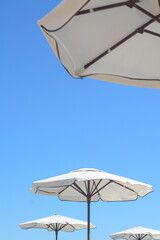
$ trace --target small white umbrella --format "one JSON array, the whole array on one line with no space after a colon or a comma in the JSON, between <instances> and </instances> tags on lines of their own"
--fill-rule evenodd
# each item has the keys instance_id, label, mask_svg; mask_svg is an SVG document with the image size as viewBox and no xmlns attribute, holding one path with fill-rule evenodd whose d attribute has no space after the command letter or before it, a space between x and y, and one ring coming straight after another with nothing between
<instances>
[{"instance_id":1,"label":"small white umbrella","mask_svg":"<svg viewBox=\"0 0 160 240\"><path fill-rule=\"evenodd\" d=\"M58 239L58 233L59 231L72 232L75 230L80 230L86 228L87 228L87 222L62 216L55 214L55 215L48 217L43 218L28 222L20 224L18 225L23 229L28 229L33 228L42 229L46 229L49 231L55 231L56 236L56 240ZM92 228L96 228L94 225L90 224L91 229Z\"/></svg>"},{"instance_id":2,"label":"small white umbrella","mask_svg":"<svg viewBox=\"0 0 160 240\"><path fill-rule=\"evenodd\" d=\"M88 240L90 239L90 203L91 201L95 202L101 200L110 202L115 201L129 201L136 200L138 196L142 197L149 193L153 191L152 186L139 182L126 178L115 175L102 171L95 169L78 169L80 170L73 171L66 174L34 182L30 191L33 193L37 193L52 196L58 196L60 200L74 201L81 202L87 202L88 208Z\"/></svg>"},{"instance_id":3,"label":"small white umbrella","mask_svg":"<svg viewBox=\"0 0 160 240\"><path fill-rule=\"evenodd\" d=\"M154 239L160 239L160 231L159 231L152 229L139 226L140 227L136 227L126 230L113 234L109 235L112 239L125 239L140 240L145 239L149 240Z\"/></svg>"},{"instance_id":4,"label":"small white umbrella","mask_svg":"<svg viewBox=\"0 0 160 240\"><path fill-rule=\"evenodd\" d=\"M160 88L160 69L159 65L160 57L160 0L63 0L57 7L39 21L37 21L42 31L56 55L68 72L75 78L79 78L88 77L101 80L128 85L152 88Z\"/></svg>"}]
</instances>

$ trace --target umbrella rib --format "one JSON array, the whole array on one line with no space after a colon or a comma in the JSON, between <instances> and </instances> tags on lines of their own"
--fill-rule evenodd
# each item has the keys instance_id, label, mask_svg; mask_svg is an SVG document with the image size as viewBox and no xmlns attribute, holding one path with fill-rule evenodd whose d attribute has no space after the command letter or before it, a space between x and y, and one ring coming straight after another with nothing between
<instances>
[{"instance_id":1,"label":"umbrella rib","mask_svg":"<svg viewBox=\"0 0 160 240\"><path fill-rule=\"evenodd\" d=\"M64 227L68 225L68 223L64 224L62 224L58 230L59 231L63 229Z\"/></svg>"},{"instance_id":2,"label":"umbrella rib","mask_svg":"<svg viewBox=\"0 0 160 240\"><path fill-rule=\"evenodd\" d=\"M154 20L152 19L140 27L138 28L134 31L128 35L120 41L118 42L110 48L105 51L101 54L85 65L84 64L84 69L86 69L92 65L103 57L109 53L113 50L115 49L128 40L138 33L143 33L144 29L145 28L150 25L150 24L154 22ZM159 18L160 14L155 17L158 18Z\"/></svg>"},{"instance_id":3,"label":"umbrella rib","mask_svg":"<svg viewBox=\"0 0 160 240\"><path fill-rule=\"evenodd\" d=\"M149 234L144 234L141 238L141 240L147 236Z\"/></svg>"},{"instance_id":4,"label":"umbrella rib","mask_svg":"<svg viewBox=\"0 0 160 240\"><path fill-rule=\"evenodd\" d=\"M85 183L86 192L88 192L88 188L86 180L84 183Z\"/></svg>"},{"instance_id":5,"label":"umbrella rib","mask_svg":"<svg viewBox=\"0 0 160 240\"><path fill-rule=\"evenodd\" d=\"M106 55L119 46L123 43L125 42L132 37L138 32L136 31L133 32L126 37L124 38L120 41L114 45L110 48L105 51L97 57L95 58L84 66L84 69L87 69L88 68L96 62Z\"/></svg>"},{"instance_id":6,"label":"umbrella rib","mask_svg":"<svg viewBox=\"0 0 160 240\"><path fill-rule=\"evenodd\" d=\"M155 21L157 21L159 24L160 22L159 18L155 16L141 7L135 4L134 7L138 10L150 17Z\"/></svg>"},{"instance_id":7,"label":"umbrella rib","mask_svg":"<svg viewBox=\"0 0 160 240\"><path fill-rule=\"evenodd\" d=\"M55 232L56 230L56 229L54 225L55 224L51 224L51 228L52 227Z\"/></svg>"},{"instance_id":8,"label":"umbrella rib","mask_svg":"<svg viewBox=\"0 0 160 240\"><path fill-rule=\"evenodd\" d=\"M75 228L72 224L68 223L67 223L61 228L62 230L65 226L69 225L69 226L73 227L74 231L75 229Z\"/></svg>"},{"instance_id":9,"label":"umbrella rib","mask_svg":"<svg viewBox=\"0 0 160 240\"><path fill-rule=\"evenodd\" d=\"M100 10L105 10L117 7L119 7L127 5L130 1L125 1L125 2L113 4L103 6L99 7L97 7L90 9L83 10L78 12L75 16L80 15L87 14L93 12L102 11Z\"/></svg>"},{"instance_id":10,"label":"umbrella rib","mask_svg":"<svg viewBox=\"0 0 160 240\"><path fill-rule=\"evenodd\" d=\"M95 189L94 186L96 185L94 179L93 182L92 186L90 190L90 193L92 196L92 192L93 193Z\"/></svg>"},{"instance_id":11,"label":"umbrella rib","mask_svg":"<svg viewBox=\"0 0 160 240\"><path fill-rule=\"evenodd\" d=\"M81 194L82 194L82 192L74 186L71 186L73 189L77 191Z\"/></svg>"},{"instance_id":12,"label":"umbrella rib","mask_svg":"<svg viewBox=\"0 0 160 240\"><path fill-rule=\"evenodd\" d=\"M157 16L155 16L141 7L136 4L136 2L139 2L139 0L131 0L127 1L124 2L120 3L119 3L108 5L103 6L89 9L83 10L77 13L75 16L80 15L86 14L88 13L95 12L103 10L105 10L117 7L126 6L130 7L130 8L134 7L138 10L142 12L153 19L154 21L158 21L160 24L160 20L155 17Z\"/></svg>"},{"instance_id":13,"label":"umbrella rib","mask_svg":"<svg viewBox=\"0 0 160 240\"><path fill-rule=\"evenodd\" d=\"M144 30L144 32L145 32L152 35L159 37L160 37L160 34L149 30Z\"/></svg>"},{"instance_id":14,"label":"umbrella rib","mask_svg":"<svg viewBox=\"0 0 160 240\"><path fill-rule=\"evenodd\" d=\"M60 223L56 223L56 228L59 232Z\"/></svg>"},{"instance_id":15,"label":"umbrella rib","mask_svg":"<svg viewBox=\"0 0 160 240\"><path fill-rule=\"evenodd\" d=\"M92 194L96 188L96 185L94 179L93 182L92 186L90 190L90 194L92 195ZM95 189L94 187L95 185Z\"/></svg>"},{"instance_id":16,"label":"umbrella rib","mask_svg":"<svg viewBox=\"0 0 160 240\"><path fill-rule=\"evenodd\" d=\"M72 226L75 231L76 229L73 225L68 223L69 226L70 224L71 228Z\"/></svg>"},{"instance_id":17,"label":"umbrella rib","mask_svg":"<svg viewBox=\"0 0 160 240\"><path fill-rule=\"evenodd\" d=\"M91 195L95 193L93 192L97 189L99 195L99 192L98 187L102 180L101 178L98 183L97 182L97 186L94 180L95 189L94 187L93 191L91 191Z\"/></svg>"},{"instance_id":18,"label":"umbrella rib","mask_svg":"<svg viewBox=\"0 0 160 240\"><path fill-rule=\"evenodd\" d=\"M121 184L115 181L113 181L115 184L120 185L120 186L125 188L131 191L136 193L137 194L134 190L128 187L123 185L124 184Z\"/></svg>"},{"instance_id":19,"label":"umbrella rib","mask_svg":"<svg viewBox=\"0 0 160 240\"><path fill-rule=\"evenodd\" d=\"M111 180L103 186L91 195L93 196L98 193L105 187L114 181L112 180Z\"/></svg>"},{"instance_id":20,"label":"umbrella rib","mask_svg":"<svg viewBox=\"0 0 160 240\"><path fill-rule=\"evenodd\" d=\"M49 228L51 228L51 230L55 231L54 227L48 224L45 225Z\"/></svg>"},{"instance_id":21,"label":"umbrella rib","mask_svg":"<svg viewBox=\"0 0 160 240\"><path fill-rule=\"evenodd\" d=\"M52 224L52 226L55 232L57 229L57 224Z\"/></svg>"},{"instance_id":22,"label":"umbrella rib","mask_svg":"<svg viewBox=\"0 0 160 240\"><path fill-rule=\"evenodd\" d=\"M131 234L129 238L132 236L133 238L137 239L137 237Z\"/></svg>"},{"instance_id":23,"label":"umbrella rib","mask_svg":"<svg viewBox=\"0 0 160 240\"><path fill-rule=\"evenodd\" d=\"M140 233L136 235L138 240L141 240L143 235L144 234L140 234Z\"/></svg>"},{"instance_id":24,"label":"umbrella rib","mask_svg":"<svg viewBox=\"0 0 160 240\"><path fill-rule=\"evenodd\" d=\"M57 194L60 194L65 191L69 186L70 188L70 185L67 186L62 190Z\"/></svg>"},{"instance_id":25,"label":"umbrella rib","mask_svg":"<svg viewBox=\"0 0 160 240\"><path fill-rule=\"evenodd\" d=\"M71 187L78 191L80 193L85 196L87 196L85 192L74 182L73 185L74 183L75 187L71 185Z\"/></svg>"}]
</instances>

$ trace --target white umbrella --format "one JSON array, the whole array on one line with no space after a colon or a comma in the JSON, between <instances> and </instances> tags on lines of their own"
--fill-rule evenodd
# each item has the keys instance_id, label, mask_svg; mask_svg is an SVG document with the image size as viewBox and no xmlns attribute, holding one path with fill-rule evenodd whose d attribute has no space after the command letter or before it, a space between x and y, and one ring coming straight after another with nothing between
<instances>
[{"instance_id":1,"label":"white umbrella","mask_svg":"<svg viewBox=\"0 0 160 240\"><path fill-rule=\"evenodd\" d=\"M153 88L160 88L160 70L159 63L160 59L159 55L160 51L160 0L72 0L63 0L58 6L38 22L41 29L59 60L69 73L75 78L79 78L88 77L111 82L135 86Z\"/></svg>"},{"instance_id":2,"label":"white umbrella","mask_svg":"<svg viewBox=\"0 0 160 240\"><path fill-rule=\"evenodd\" d=\"M59 231L72 232L75 230L80 230L86 228L87 228L87 223L83 221L66 217L55 214L55 215L48 217L43 218L28 222L20 224L18 225L23 229L28 229L33 228L42 229L46 229L49 231L55 231L56 236L56 240L58 239L58 233ZM91 228L95 228L95 226L91 224L90 225Z\"/></svg>"},{"instance_id":3,"label":"white umbrella","mask_svg":"<svg viewBox=\"0 0 160 240\"><path fill-rule=\"evenodd\" d=\"M139 182L126 178L118 176L102 171L95 169L78 169L80 170L73 171L66 174L54 177L39 181L34 182L30 191L33 193L37 193L52 196L58 196L60 200L64 200L82 202L87 202L88 206L88 240L90 239L90 203L91 201L95 202L101 200L110 202L115 201L127 201L136 200L138 196L142 197L149 193L153 191L152 186Z\"/></svg>"},{"instance_id":4,"label":"white umbrella","mask_svg":"<svg viewBox=\"0 0 160 240\"><path fill-rule=\"evenodd\" d=\"M109 235L112 239L129 239L136 240L134 239L138 240L147 239L147 240L154 239L160 239L160 231L154 230L149 228L145 228L140 226L138 227L136 227L123 231L113 234Z\"/></svg>"}]
</instances>

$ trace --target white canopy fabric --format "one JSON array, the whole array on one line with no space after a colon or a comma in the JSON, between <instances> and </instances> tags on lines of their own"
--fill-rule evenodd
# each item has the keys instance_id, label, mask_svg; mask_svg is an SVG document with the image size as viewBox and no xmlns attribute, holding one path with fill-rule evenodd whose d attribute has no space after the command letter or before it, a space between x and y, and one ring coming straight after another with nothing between
<instances>
[{"instance_id":1,"label":"white canopy fabric","mask_svg":"<svg viewBox=\"0 0 160 240\"><path fill-rule=\"evenodd\" d=\"M41 29L48 41L52 49L68 72L75 78L79 78L88 77L111 82L134 86L160 89L160 70L159 63L160 59L159 55L160 51L160 0L72 0L63 0L58 6L38 22Z\"/></svg>"},{"instance_id":2,"label":"white canopy fabric","mask_svg":"<svg viewBox=\"0 0 160 240\"><path fill-rule=\"evenodd\" d=\"M154 239L160 239L160 231L154 230L149 228L145 228L140 226L138 227L136 227L123 231L113 234L109 235L112 239L129 239L136 240L134 239L138 240L147 239L147 240Z\"/></svg>"},{"instance_id":3,"label":"white canopy fabric","mask_svg":"<svg viewBox=\"0 0 160 240\"><path fill-rule=\"evenodd\" d=\"M57 231L73 232L75 230L79 230L87 228L87 222L62 216L55 214L55 215L48 217L43 218L28 222L20 224L18 225L23 229L28 229L33 228L42 229L46 229L49 231L56 231L57 228ZM96 228L94 225L90 224L91 229L92 228Z\"/></svg>"},{"instance_id":4,"label":"white canopy fabric","mask_svg":"<svg viewBox=\"0 0 160 240\"><path fill-rule=\"evenodd\" d=\"M142 197L149 193L153 191L152 186L133 180L115 175L102 171L95 169L78 169L80 170L73 171L67 174L62 175L34 182L30 191L33 193L36 193L53 196L58 196L60 200L77 201L87 201L86 197L88 193L87 182L90 181L90 187L91 201L99 201L99 199L106 201L125 201L136 200L138 196Z\"/></svg>"}]
</instances>

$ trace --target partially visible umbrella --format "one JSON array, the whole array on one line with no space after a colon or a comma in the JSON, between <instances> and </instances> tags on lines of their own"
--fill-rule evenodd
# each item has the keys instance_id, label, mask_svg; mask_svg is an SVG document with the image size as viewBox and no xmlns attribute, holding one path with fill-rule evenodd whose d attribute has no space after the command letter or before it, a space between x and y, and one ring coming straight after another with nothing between
<instances>
[{"instance_id":1,"label":"partially visible umbrella","mask_svg":"<svg viewBox=\"0 0 160 240\"><path fill-rule=\"evenodd\" d=\"M119 232L118 232L114 234L108 235L113 239L123 239L140 240L145 239L149 240L152 239L160 239L160 231L159 231L152 229L139 226L140 227L135 227L130 229Z\"/></svg>"},{"instance_id":2,"label":"partially visible umbrella","mask_svg":"<svg viewBox=\"0 0 160 240\"><path fill-rule=\"evenodd\" d=\"M82 202L87 202L88 208L88 240L90 240L90 205L91 201L95 202L101 200L110 202L115 201L128 201L137 200L138 196L143 197L147 194L153 191L152 186L139 182L126 178L111 174L100 170L94 169L78 169L80 170L73 171L66 174L34 182L30 191L33 193L37 193L45 195L54 196L58 196L60 200L64 200Z\"/></svg>"},{"instance_id":3,"label":"partially visible umbrella","mask_svg":"<svg viewBox=\"0 0 160 240\"><path fill-rule=\"evenodd\" d=\"M153 88L160 88L160 69L159 65L160 59L160 0L77 0L63 0L57 7L39 21L37 21L42 31L56 55L68 72L75 78L80 78L87 77L111 82L134 86Z\"/></svg>"},{"instance_id":4,"label":"partially visible umbrella","mask_svg":"<svg viewBox=\"0 0 160 240\"><path fill-rule=\"evenodd\" d=\"M42 229L46 229L49 231L55 231L56 236L56 240L58 239L58 233L59 231L72 232L75 230L79 230L82 229L87 228L87 223L83 221L66 217L55 214L55 215L48 217L43 218L28 222L20 224L18 225L23 229L28 229L33 228ZM90 225L91 228L95 228L95 226L91 224Z\"/></svg>"}]
</instances>

